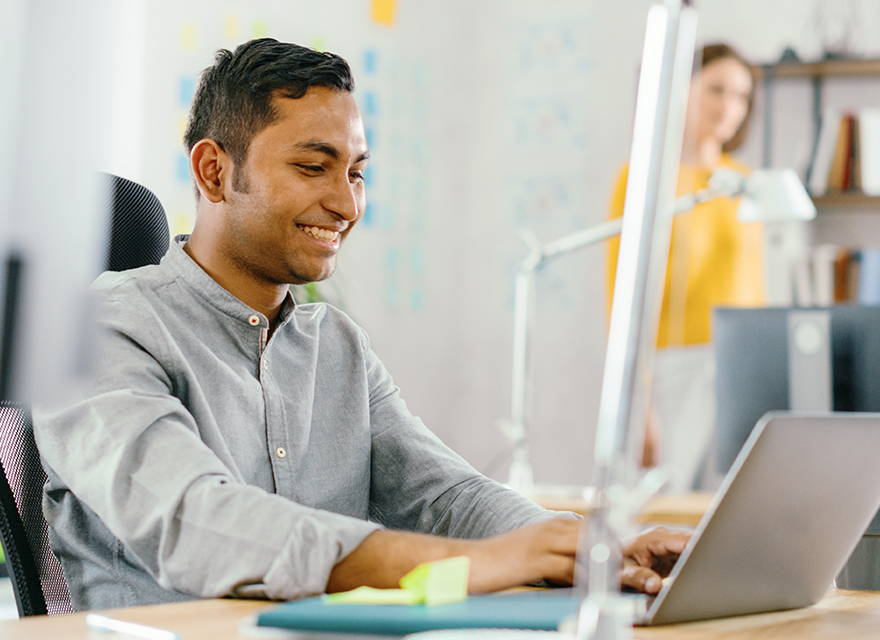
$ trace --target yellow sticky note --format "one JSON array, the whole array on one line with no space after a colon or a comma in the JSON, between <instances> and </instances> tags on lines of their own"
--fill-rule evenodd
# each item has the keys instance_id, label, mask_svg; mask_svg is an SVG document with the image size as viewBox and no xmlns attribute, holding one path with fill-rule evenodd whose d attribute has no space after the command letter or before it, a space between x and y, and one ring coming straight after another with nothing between
<instances>
[{"instance_id":1,"label":"yellow sticky note","mask_svg":"<svg viewBox=\"0 0 880 640\"><path fill-rule=\"evenodd\" d=\"M310 47L316 51L323 52L327 50L326 44L326 40L322 37L314 37L310 43Z\"/></svg>"},{"instance_id":2,"label":"yellow sticky note","mask_svg":"<svg viewBox=\"0 0 880 640\"><path fill-rule=\"evenodd\" d=\"M449 604L466 600L470 560L464 556L420 564L405 575L400 581L401 589L377 589L369 587L360 587L350 591L325 595L325 602L333 604L404 605L422 604L430 606Z\"/></svg>"},{"instance_id":3,"label":"yellow sticky note","mask_svg":"<svg viewBox=\"0 0 880 640\"><path fill-rule=\"evenodd\" d=\"M396 6L396 0L371 0L371 17L376 22L388 26L392 26L395 20Z\"/></svg>"},{"instance_id":4,"label":"yellow sticky note","mask_svg":"<svg viewBox=\"0 0 880 640\"><path fill-rule=\"evenodd\" d=\"M268 28L266 23L262 21L254 21L252 24L252 37L255 39L268 37Z\"/></svg>"},{"instance_id":5,"label":"yellow sticky note","mask_svg":"<svg viewBox=\"0 0 880 640\"><path fill-rule=\"evenodd\" d=\"M379 589L363 586L349 591L325 595L325 602L332 604L370 604L379 605L383 604L404 605L419 604L418 595L404 589Z\"/></svg>"},{"instance_id":6,"label":"yellow sticky note","mask_svg":"<svg viewBox=\"0 0 880 640\"><path fill-rule=\"evenodd\" d=\"M193 219L191 215L184 213L177 213L174 217L172 227L172 236L191 233L193 226Z\"/></svg>"},{"instance_id":7,"label":"yellow sticky note","mask_svg":"<svg viewBox=\"0 0 880 640\"><path fill-rule=\"evenodd\" d=\"M197 45L197 33L196 26L193 24L189 23L182 26L180 32L180 44L183 49L189 51L195 50Z\"/></svg>"},{"instance_id":8,"label":"yellow sticky note","mask_svg":"<svg viewBox=\"0 0 880 640\"><path fill-rule=\"evenodd\" d=\"M400 581L400 586L405 590L411 591L419 594L421 601L428 606L442 605L465 600L467 596L467 589L470 559L463 556L423 564L419 565L403 577Z\"/></svg>"},{"instance_id":9,"label":"yellow sticky note","mask_svg":"<svg viewBox=\"0 0 880 640\"><path fill-rule=\"evenodd\" d=\"M238 19L234 16L226 16L224 20L224 33L227 39L237 40L239 36L239 24Z\"/></svg>"},{"instance_id":10,"label":"yellow sticky note","mask_svg":"<svg viewBox=\"0 0 880 640\"><path fill-rule=\"evenodd\" d=\"M187 115L181 115L178 120L177 127L178 139L182 140L184 137L188 123L188 119Z\"/></svg>"}]
</instances>

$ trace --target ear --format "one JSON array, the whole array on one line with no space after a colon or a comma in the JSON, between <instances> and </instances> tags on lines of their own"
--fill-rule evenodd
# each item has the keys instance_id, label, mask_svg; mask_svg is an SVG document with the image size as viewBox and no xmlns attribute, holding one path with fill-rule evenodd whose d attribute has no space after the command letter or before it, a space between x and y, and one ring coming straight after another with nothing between
<instances>
[{"instance_id":1,"label":"ear","mask_svg":"<svg viewBox=\"0 0 880 640\"><path fill-rule=\"evenodd\" d=\"M218 142L208 137L197 142L190 153L190 160L191 170L201 196L213 203L218 203L224 201L225 185L226 179L231 176L232 166L231 159Z\"/></svg>"}]
</instances>

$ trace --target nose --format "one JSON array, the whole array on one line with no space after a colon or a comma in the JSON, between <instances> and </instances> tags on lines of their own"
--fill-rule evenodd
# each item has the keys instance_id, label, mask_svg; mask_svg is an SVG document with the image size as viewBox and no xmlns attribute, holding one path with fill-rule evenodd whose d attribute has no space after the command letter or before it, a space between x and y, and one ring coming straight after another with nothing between
<instances>
[{"instance_id":1,"label":"nose","mask_svg":"<svg viewBox=\"0 0 880 640\"><path fill-rule=\"evenodd\" d=\"M332 182L322 201L324 207L344 220L351 222L357 219L363 206L363 185L359 182L351 182L347 175Z\"/></svg>"}]
</instances>

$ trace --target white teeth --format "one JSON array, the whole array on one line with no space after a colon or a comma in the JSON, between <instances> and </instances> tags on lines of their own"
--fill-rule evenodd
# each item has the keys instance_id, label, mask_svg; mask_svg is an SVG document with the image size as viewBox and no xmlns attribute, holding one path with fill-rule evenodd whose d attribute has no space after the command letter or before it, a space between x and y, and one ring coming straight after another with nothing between
<instances>
[{"instance_id":1,"label":"white teeth","mask_svg":"<svg viewBox=\"0 0 880 640\"><path fill-rule=\"evenodd\" d=\"M310 226L300 226L305 232L319 239L330 242L334 242L340 233L318 227Z\"/></svg>"}]
</instances>

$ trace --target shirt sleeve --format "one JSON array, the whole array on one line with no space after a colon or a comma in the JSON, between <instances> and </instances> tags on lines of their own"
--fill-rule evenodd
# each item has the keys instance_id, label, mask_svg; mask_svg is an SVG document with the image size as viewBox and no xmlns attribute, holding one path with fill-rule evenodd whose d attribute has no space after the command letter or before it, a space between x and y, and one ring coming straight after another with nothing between
<instances>
[{"instance_id":1,"label":"shirt sleeve","mask_svg":"<svg viewBox=\"0 0 880 640\"><path fill-rule=\"evenodd\" d=\"M392 379L363 336L368 381L370 388L370 407L372 438L370 516L388 527L458 538L482 538L502 534L523 526L555 517L577 517L572 514L548 511L517 493L484 476L448 447L409 411Z\"/></svg>"},{"instance_id":2,"label":"shirt sleeve","mask_svg":"<svg viewBox=\"0 0 880 640\"><path fill-rule=\"evenodd\" d=\"M172 390L172 382L154 354L162 344L144 328L150 319L125 317L135 313L117 302L105 308L97 379L85 397L62 407L35 411L35 434L42 457L51 470L141 562L162 587L203 598L234 594L277 599L294 599L324 592L331 569L380 525L304 506L239 481L200 438L198 424Z\"/></svg>"}]
</instances>

